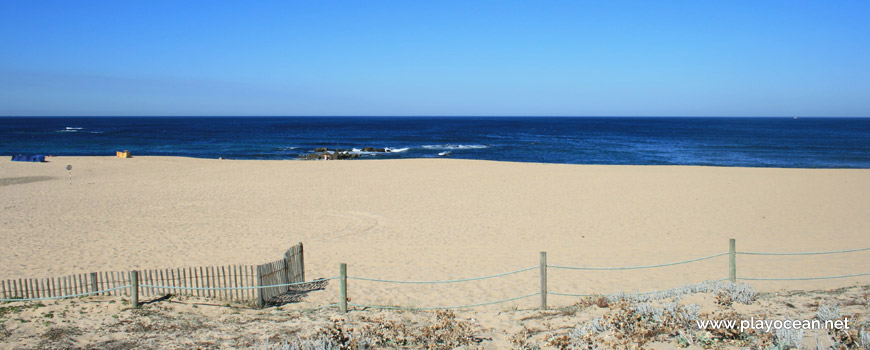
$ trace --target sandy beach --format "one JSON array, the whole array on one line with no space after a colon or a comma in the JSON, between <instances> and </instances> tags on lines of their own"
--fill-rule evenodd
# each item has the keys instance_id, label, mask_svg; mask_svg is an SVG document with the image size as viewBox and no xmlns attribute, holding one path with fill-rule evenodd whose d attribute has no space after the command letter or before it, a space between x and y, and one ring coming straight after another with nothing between
<instances>
[{"instance_id":1,"label":"sandy beach","mask_svg":"<svg viewBox=\"0 0 870 350\"><path fill-rule=\"evenodd\" d=\"M307 279L337 276L339 262L347 263L350 276L403 280L436 280L484 276L538 265L540 251L547 251L550 264L572 266L627 266L665 263L728 252L728 238L736 238L738 251L789 252L868 248L870 170L783 169L657 166L605 166L517 163L438 159L345 161L287 161L219 160L165 157L55 157L43 164L0 162L2 208L1 212L0 279L53 277L82 272L232 264L257 264L276 259L293 243L304 242ZM538 273L534 270L502 278L448 285L397 285L351 280L349 294L353 303L426 307L460 305L513 297L538 292ZM729 276L726 256L686 265L631 271L578 271L549 269L549 291L565 293L607 293L664 289ZM846 254L786 257L738 256L738 277L807 277L863 273L870 260L867 251ZM832 280L752 283L760 290L833 288L868 283L867 276ZM337 292L334 283L324 291L309 295L306 307L336 302ZM569 305L576 299L550 295L551 305ZM533 308L539 300L530 297L510 305ZM73 165L71 186L65 166Z\"/></svg>"},{"instance_id":2,"label":"sandy beach","mask_svg":"<svg viewBox=\"0 0 870 350\"><path fill-rule=\"evenodd\" d=\"M237 264L257 264L276 259L295 242L304 242L306 279L336 277L341 262L347 263L350 276L412 281L453 279L490 275L539 265L539 252L546 251L550 265L604 267L661 264L728 252L728 238L736 238L738 251L769 252L802 252L868 248L870 170L852 170L566 165L438 159L345 161L287 161L219 160L165 157L55 157L42 164L0 161L1 279L55 277L81 272ZM330 281L326 288L308 293L302 302L261 310L183 296L147 304L140 310L130 310L127 297L99 297L4 305L1 335L9 348L53 347L228 348L274 345L295 339L322 339L340 321L349 335L383 334L388 345L397 337L413 339L410 347L426 347L433 333L446 332L450 344L479 348L559 348L565 340L577 344L576 327L587 327L595 317L613 317L630 305L612 299L603 305L596 299L549 295L550 311L537 311L538 296L448 314L436 312L384 312L357 307L347 316L334 309L316 309L338 301L338 281ZM868 300L868 276L841 279L750 283L763 296L748 305L723 303L721 291L668 299L681 305L701 305L699 319L730 317L816 317L822 305L840 305L846 316L860 319ZM389 284L351 280L347 289L352 304L439 307L479 303L539 292L539 272L535 269L505 277L460 283L427 285ZM548 291L564 293L608 293L659 290L728 277L727 255L694 263L653 269L618 271L548 270ZM737 256L738 277L809 277L863 273L870 260L867 251L840 254L801 256ZM750 333L740 340L727 334L689 329L679 331L657 329L664 334L647 339L653 348L667 349L685 341L695 344L709 338L725 348L782 341L771 333ZM807 332L803 344L812 344L812 333L829 343L846 333L827 334ZM594 342L614 345L616 330L596 336ZM66 165L73 165L71 185Z\"/></svg>"}]
</instances>

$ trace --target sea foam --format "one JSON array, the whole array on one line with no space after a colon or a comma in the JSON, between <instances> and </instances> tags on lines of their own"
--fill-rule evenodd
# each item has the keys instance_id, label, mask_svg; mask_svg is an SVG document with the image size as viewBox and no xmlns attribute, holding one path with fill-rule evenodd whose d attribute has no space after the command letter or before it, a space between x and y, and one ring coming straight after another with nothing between
<instances>
[{"instance_id":1,"label":"sea foam","mask_svg":"<svg viewBox=\"0 0 870 350\"><path fill-rule=\"evenodd\" d=\"M450 150L473 149L483 149L489 147L486 145L461 145L446 144L442 145L425 145L421 147L425 149L440 150Z\"/></svg>"}]
</instances>

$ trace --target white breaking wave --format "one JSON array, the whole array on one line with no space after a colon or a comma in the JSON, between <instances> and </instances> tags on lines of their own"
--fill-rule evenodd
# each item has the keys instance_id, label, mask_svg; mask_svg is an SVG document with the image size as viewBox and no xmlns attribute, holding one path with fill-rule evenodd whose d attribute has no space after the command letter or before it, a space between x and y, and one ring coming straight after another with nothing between
<instances>
[{"instance_id":1,"label":"white breaking wave","mask_svg":"<svg viewBox=\"0 0 870 350\"><path fill-rule=\"evenodd\" d=\"M358 148L352 148L350 152L348 153L363 155L377 155L387 153L395 153L404 152L408 150L410 148L396 148L386 147L384 152L375 152L363 151L362 149Z\"/></svg>"},{"instance_id":2,"label":"white breaking wave","mask_svg":"<svg viewBox=\"0 0 870 350\"><path fill-rule=\"evenodd\" d=\"M80 127L67 127L64 129L69 130L80 130L84 128Z\"/></svg>"},{"instance_id":3,"label":"white breaking wave","mask_svg":"<svg viewBox=\"0 0 870 350\"><path fill-rule=\"evenodd\" d=\"M425 149L442 150L451 150L472 149L483 149L489 147L486 145L460 145L446 144L444 145L427 145L421 146Z\"/></svg>"},{"instance_id":4,"label":"white breaking wave","mask_svg":"<svg viewBox=\"0 0 870 350\"><path fill-rule=\"evenodd\" d=\"M366 155L376 155L381 153L379 152L370 152L362 151L361 149L357 148L353 148L349 153L353 154Z\"/></svg>"}]
</instances>

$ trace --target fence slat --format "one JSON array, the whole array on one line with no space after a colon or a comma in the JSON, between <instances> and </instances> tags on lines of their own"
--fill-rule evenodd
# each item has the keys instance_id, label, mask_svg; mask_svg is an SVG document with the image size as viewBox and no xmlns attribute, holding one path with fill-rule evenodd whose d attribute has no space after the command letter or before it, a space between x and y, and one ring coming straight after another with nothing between
<instances>
[{"instance_id":1,"label":"fence slat","mask_svg":"<svg viewBox=\"0 0 870 350\"><path fill-rule=\"evenodd\" d=\"M299 249L298 250L298 266L300 274L300 278L297 282L304 282L305 280L304 258L304 247L301 241L298 244Z\"/></svg>"},{"instance_id":2,"label":"fence slat","mask_svg":"<svg viewBox=\"0 0 870 350\"><path fill-rule=\"evenodd\" d=\"M264 297L265 289L259 288L257 293L256 304L257 308L262 308L264 305ZM256 286L262 286L263 284L262 278L263 272L263 265L256 265L257 272L256 279Z\"/></svg>"},{"instance_id":3,"label":"fence slat","mask_svg":"<svg viewBox=\"0 0 870 350\"><path fill-rule=\"evenodd\" d=\"M213 287L221 287L221 282L220 278L219 269L217 266L212 267L212 268L214 276L213 281ZM221 294L222 296L222 291L220 290L216 290L215 293L215 297L219 299L222 299Z\"/></svg>"},{"instance_id":4,"label":"fence slat","mask_svg":"<svg viewBox=\"0 0 870 350\"><path fill-rule=\"evenodd\" d=\"M227 288L227 279L225 266L220 266L220 272L222 280L222 286L223 288ZM224 300L228 300L232 299L229 296L229 291L225 289L225 290L222 291L222 295Z\"/></svg>"},{"instance_id":5,"label":"fence slat","mask_svg":"<svg viewBox=\"0 0 870 350\"><path fill-rule=\"evenodd\" d=\"M222 287L221 282L220 270L218 266L215 266L213 269L215 277L214 278L213 287ZM216 290L215 293L216 298L221 299L223 299L223 294L226 292L221 290Z\"/></svg>"},{"instance_id":6,"label":"fence slat","mask_svg":"<svg viewBox=\"0 0 870 350\"><path fill-rule=\"evenodd\" d=\"M163 274L164 278L161 284L164 288L164 292L162 293L163 295L170 294L172 290L172 289L166 287L172 286L171 285L170 279L171 281L170 269L164 269L160 271Z\"/></svg>"},{"instance_id":7,"label":"fence slat","mask_svg":"<svg viewBox=\"0 0 870 350\"><path fill-rule=\"evenodd\" d=\"M142 284L153 285L153 283L151 279L151 270L144 270L140 275L140 281ZM144 296L153 296L154 294L152 291L153 287L146 287L141 289L141 294Z\"/></svg>"},{"instance_id":8,"label":"fence slat","mask_svg":"<svg viewBox=\"0 0 870 350\"><path fill-rule=\"evenodd\" d=\"M207 273L207 268L205 267L200 267L200 271L202 278L202 283L204 288L209 288L209 277ZM206 289L203 294L204 297L210 297L210 295L211 291Z\"/></svg>"},{"instance_id":9,"label":"fence slat","mask_svg":"<svg viewBox=\"0 0 870 350\"><path fill-rule=\"evenodd\" d=\"M248 268L249 277L248 275L249 281L251 287L256 287L256 274L255 269L258 267L255 265L250 265ZM260 291L259 289L250 289L251 293L251 299L252 301L256 301Z\"/></svg>"},{"instance_id":10,"label":"fence slat","mask_svg":"<svg viewBox=\"0 0 870 350\"><path fill-rule=\"evenodd\" d=\"M116 288L117 286L116 273L109 270L108 274L110 282L110 288ZM114 290L108 293L111 295L117 296L117 290Z\"/></svg>"},{"instance_id":11,"label":"fence slat","mask_svg":"<svg viewBox=\"0 0 870 350\"><path fill-rule=\"evenodd\" d=\"M180 269L181 273L181 286L184 287L188 287L187 280L187 270L186 268L182 268ZM185 290L179 290L179 294L190 294L189 291Z\"/></svg>"},{"instance_id":12,"label":"fence slat","mask_svg":"<svg viewBox=\"0 0 870 350\"><path fill-rule=\"evenodd\" d=\"M165 289L166 283L166 276L163 275L163 270L159 270L160 281L156 283L160 286L161 286L160 291L159 290L160 295L166 295L166 287Z\"/></svg>"},{"instance_id":13,"label":"fence slat","mask_svg":"<svg viewBox=\"0 0 870 350\"><path fill-rule=\"evenodd\" d=\"M116 272L112 271L108 271L110 283L109 288L115 288L119 286L119 284L117 280ZM117 290L109 291L109 295L114 296L115 296L119 295Z\"/></svg>"},{"instance_id":14,"label":"fence slat","mask_svg":"<svg viewBox=\"0 0 870 350\"><path fill-rule=\"evenodd\" d=\"M148 285L154 286L154 270L152 270L154 269L148 270ZM153 296L151 297L157 296L157 292L154 289L154 287L148 287L148 295Z\"/></svg>"},{"instance_id":15,"label":"fence slat","mask_svg":"<svg viewBox=\"0 0 870 350\"><path fill-rule=\"evenodd\" d=\"M200 278L201 274L198 269L194 267L193 269L192 267L193 275L193 281L195 284L195 288L200 288L201 283ZM196 293L196 297L201 297L202 295L202 291L198 289L195 290Z\"/></svg>"},{"instance_id":16,"label":"fence slat","mask_svg":"<svg viewBox=\"0 0 870 350\"><path fill-rule=\"evenodd\" d=\"M174 272L174 275L173 286L177 287L181 287L181 270L180 268L176 268ZM180 289L175 289L174 291L173 289L173 294L179 294Z\"/></svg>"},{"instance_id":17,"label":"fence slat","mask_svg":"<svg viewBox=\"0 0 870 350\"><path fill-rule=\"evenodd\" d=\"M235 280L236 278L236 287L242 287L246 286L244 274L243 265L234 265L234 271L236 275ZM238 300L247 300L247 290L237 290Z\"/></svg>"},{"instance_id":18,"label":"fence slat","mask_svg":"<svg viewBox=\"0 0 870 350\"><path fill-rule=\"evenodd\" d=\"M99 290L98 285L98 275L96 272L92 272L90 275L91 281L91 286L92 292L95 292Z\"/></svg>"},{"instance_id":19,"label":"fence slat","mask_svg":"<svg viewBox=\"0 0 870 350\"><path fill-rule=\"evenodd\" d=\"M194 273L192 268L188 267L187 270L187 282L189 287L194 288L196 287L194 276ZM196 294L196 290L191 290L186 293L191 296L195 296Z\"/></svg>"},{"instance_id":20,"label":"fence slat","mask_svg":"<svg viewBox=\"0 0 870 350\"><path fill-rule=\"evenodd\" d=\"M212 288L216 287L216 280L214 271L212 267L210 266L206 266L205 269L205 273L207 277L207 287ZM217 291L215 290L209 290L208 293L210 298L216 298L217 296Z\"/></svg>"},{"instance_id":21,"label":"fence slat","mask_svg":"<svg viewBox=\"0 0 870 350\"><path fill-rule=\"evenodd\" d=\"M120 286L120 284L117 277L118 273L114 271L113 271L109 273L111 274L112 285L111 288L116 288ZM111 292L111 295L117 296L121 295L120 294L118 290L115 290Z\"/></svg>"},{"instance_id":22,"label":"fence slat","mask_svg":"<svg viewBox=\"0 0 870 350\"><path fill-rule=\"evenodd\" d=\"M172 285L172 269L167 268L165 272L166 276L166 281L164 282L164 286L169 287L173 286ZM171 294L174 290L170 288L167 288L165 293L167 294Z\"/></svg>"},{"instance_id":23,"label":"fence slat","mask_svg":"<svg viewBox=\"0 0 870 350\"><path fill-rule=\"evenodd\" d=\"M101 275L100 286L100 290L105 290L109 288L109 283L108 272L104 271L100 273ZM103 292L102 295L111 295L107 292Z\"/></svg>"},{"instance_id":24,"label":"fence slat","mask_svg":"<svg viewBox=\"0 0 870 350\"><path fill-rule=\"evenodd\" d=\"M247 266L245 265L241 265L239 266L240 272L240 278L242 286L248 287L250 285L248 281L248 273ZM244 299L247 300L252 300L252 298L250 297L252 290L246 289L241 291Z\"/></svg>"},{"instance_id":25,"label":"fence slat","mask_svg":"<svg viewBox=\"0 0 870 350\"><path fill-rule=\"evenodd\" d=\"M212 276L210 279L210 286L213 287L218 287L218 278L215 267L211 266L207 268L210 270L210 275ZM213 290L212 293L212 297L217 298L219 298L219 291L217 290Z\"/></svg>"},{"instance_id":26,"label":"fence slat","mask_svg":"<svg viewBox=\"0 0 870 350\"><path fill-rule=\"evenodd\" d=\"M164 269L160 270L161 281L160 285L164 287L161 293L161 295L165 295L169 293L170 293L171 289L167 288L165 288L170 286L170 282L169 281L171 278L169 269Z\"/></svg>"},{"instance_id":27,"label":"fence slat","mask_svg":"<svg viewBox=\"0 0 870 350\"><path fill-rule=\"evenodd\" d=\"M151 270L151 277L154 281L152 285L155 286L159 286L160 284L160 270L154 269L155 270ZM152 291L156 297L160 295L160 287L154 287Z\"/></svg>"},{"instance_id":28,"label":"fence slat","mask_svg":"<svg viewBox=\"0 0 870 350\"><path fill-rule=\"evenodd\" d=\"M191 278L191 287L195 288L199 288L199 282L198 277L197 270L198 269L190 267L189 270ZM201 292L201 291L197 289L191 292L192 297L193 296L199 297Z\"/></svg>"},{"instance_id":29,"label":"fence slat","mask_svg":"<svg viewBox=\"0 0 870 350\"><path fill-rule=\"evenodd\" d=\"M239 283L239 267L238 265L234 265L232 266L233 274L233 287L242 287ZM241 290L237 289L233 291L233 294L235 294L235 300L238 301L242 299Z\"/></svg>"},{"instance_id":30,"label":"fence slat","mask_svg":"<svg viewBox=\"0 0 870 350\"><path fill-rule=\"evenodd\" d=\"M199 288L199 282L197 270L196 268L189 268L191 275L191 286L195 288ZM197 289L191 293L191 295L195 295L196 297L200 297L201 291Z\"/></svg>"},{"instance_id":31,"label":"fence slat","mask_svg":"<svg viewBox=\"0 0 870 350\"><path fill-rule=\"evenodd\" d=\"M234 287L239 287L238 284L238 280L237 278L238 276L235 265L230 265L229 267L228 265L230 272L230 284ZM239 290L234 288L231 292L232 300L237 301L239 300L239 293L238 295Z\"/></svg>"},{"instance_id":32,"label":"fence slat","mask_svg":"<svg viewBox=\"0 0 870 350\"><path fill-rule=\"evenodd\" d=\"M121 282L121 286L130 285L129 271L119 271L119 275ZM130 296L129 288L122 288L120 291L123 296Z\"/></svg>"}]
</instances>

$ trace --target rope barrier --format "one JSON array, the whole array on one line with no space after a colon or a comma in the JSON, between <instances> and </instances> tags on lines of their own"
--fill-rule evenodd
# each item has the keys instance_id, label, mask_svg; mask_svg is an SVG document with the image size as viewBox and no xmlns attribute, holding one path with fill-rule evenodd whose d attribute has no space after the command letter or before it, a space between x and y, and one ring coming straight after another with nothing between
<instances>
[{"instance_id":1,"label":"rope barrier","mask_svg":"<svg viewBox=\"0 0 870 350\"><path fill-rule=\"evenodd\" d=\"M730 254L726 252L726 253L722 253L704 257L669 263L653 265L634 266L622 267L575 267L567 266L551 265L547 265L548 267L556 269L586 270L625 270L640 269L653 268L677 265L700 261L714 258Z\"/></svg>"},{"instance_id":2,"label":"rope barrier","mask_svg":"<svg viewBox=\"0 0 870 350\"><path fill-rule=\"evenodd\" d=\"M813 280L832 279L853 277L864 276L870 275L870 273L860 273L856 274L845 275L833 276L812 277L796 278L763 278L741 277L736 278L739 280L768 281L788 281L809 280Z\"/></svg>"},{"instance_id":3,"label":"rope barrier","mask_svg":"<svg viewBox=\"0 0 870 350\"><path fill-rule=\"evenodd\" d=\"M141 288L160 288L165 289L188 290L242 290L261 289L296 285L316 283L320 281L324 281L337 279L340 277L336 276L335 277L325 278L309 281L298 282L283 284L261 286L241 287L189 287L169 286L165 286L141 284L138 286Z\"/></svg>"},{"instance_id":4,"label":"rope barrier","mask_svg":"<svg viewBox=\"0 0 870 350\"><path fill-rule=\"evenodd\" d=\"M397 310L428 310L451 309L458 309L467 308L497 304L512 301L518 300L538 295L540 295L540 292L534 293L517 297L487 302L471 304L441 307L412 307L390 306L367 305L348 303L349 306L352 306L366 308Z\"/></svg>"},{"instance_id":5,"label":"rope barrier","mask_svg":"<svg viewBox=\"0 0 870 350\"><path fill-rule=\"evenodd\" d=\"M830 251L814 252L797 252L785 253L763 252L736 252L736 254L749 255L787 256L792 255L816 255L829 254L844 253L870 250L870 247L864 248L845 250Z\"/></svg>"},{"instance_id":6,"label":"rope barrier","mask_svg":"<svg viewBox=\"0 0 870 350\"><path fill-rule=\"evenodd\" d=\"M51 297L30 298L12 299L0 299L0 302L26 301L33 301L44 300L59 299L77 297L95 294L111 292L112 291L129 288L132 285L125 285L127 286L122 286L104 290L89 292L81 293L72 295L68 295Z\"/></svg>"},{"instance_id":7,"label":"rope barrier","mask_svg":"<svg viewBox=\"0 0 870 350\"><path fill-rule=\"evenodd\" d=\"M531 267L509 272L499 274L477 277L461 279L433 281L407 281L389 280L370 278L347 276L348 279L358 280L387 283L408 284L430 284L451 283L473 281L505 276L523 272L538 269L540 266Z\"/></svg>"}]
</instances>

